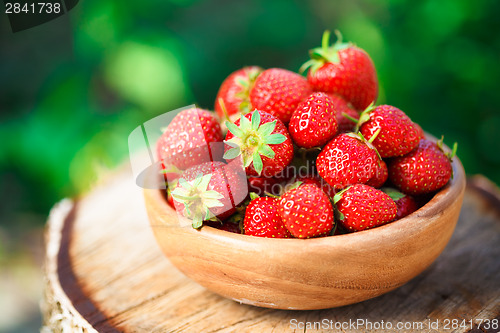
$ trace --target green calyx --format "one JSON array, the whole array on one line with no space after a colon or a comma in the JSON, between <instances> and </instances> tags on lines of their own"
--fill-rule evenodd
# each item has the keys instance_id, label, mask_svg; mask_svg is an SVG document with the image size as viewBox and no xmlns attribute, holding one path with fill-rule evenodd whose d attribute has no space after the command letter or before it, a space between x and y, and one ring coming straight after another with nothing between
<instances>
[{"instance_id":1,"label":"green calyx","mask_svg":"<svg viewBox=\"0 0 500 333\"><path fill-rule=\"evenodd\" d=\"M301 66L299 71L302 73L310 67L310 71L314 74L320 67L329 62L334 63L340 63L340 59L338 53L340 50L345 49L353 45L350 43L343 43L341 34L338 30L334 30L337 37L337 42L330 46L329 42L330 36L330 31L326 30L323 34L322 39L322 43L321 47L316 48L309 50L310 57L311 59L306 62Z\"/></svg>"},{"instance_id":2,"label":"green calyx","mask_svg":"<svg viewBox=\"0 0 500 333\"><path fill-rule=\"evenodd\" d=\"M363 111L362 111L358 120L355 120L356 124L356 126L354 130L357 132L362 125L367 122L370 118L370 113L377 107L373 104L375 103L373 102Z\"/></svg>"},{"instance_id":3,"label":"green calyx","mask_svg":"<svg viewBox=\"0 0 500 333\"><path fill-rule=\"evenodd\" d=\"M336 193L333 198L333 203L336 204L337 204L337 202L341 199L343 194L348 190L350 186Z\"/></svg>"},{"instance_id":4,"label":"green calyx","mask_svg":"<svg viewBox=\"0 0 500 333\"><path fill-rule=\"evenodd\" d=\"M253 192L250 192L249 195L251 200L252 200L256 199L260 197L257 193Z\"/></svg>"},{"instance_id":5,"label":"green calyx","mask_svg":"<svg viewBox=\"0 0 500 333\"><path fill-rule=\"evenodd\" d=\"M389 196L394 201L396 201L405 197L406 195L403 193L395 189L387 187L382 188L380 189Z\"/></svg>"},{"instance_id":6,"label":"green calyx","mask_svg":"<svg viewBox=\"0 0 500 333\"><path fill-rule=\"evenodd\" d=\"M374 147L373 142L379 134L381 130L380 127L369 140L366 140L366 139L361 132L353 133L347 133L346 135L350 137L354 138L366 144L370 149L374 150L377 155L379 159L379 163L380 165L380 160L382 160L382 158L375 146Z\"/></svg>"},{"instance_id":7,"label":"green calyx","mask_svg":"<svg viewBox=\"0 0 500 333\"><path fill-rule=\"evenodd\" d=\"M192 181L188 181L182 178L179 179L179 186L174 189L171 193L172 197L178 202L184 205L183 215L192 220L192 226L197 229L201 227L203 223L203 221L216 219L209 209L223 206L222 202L219 200L224 198L224 196L215 190L208 190L208 186L212 175L210 174L204 175L200 174Z\"/></svg>"},{"instance_id":8,"label":"green calyx","mask_svg":"<svg viewBox=\"0 0 500 333\"><path fill-rule=\"evenodd\" d=\"M453 146L451 150L452 151L445 152L444 149L443 144L444 146L444 136L441 136L440 141L439 139L436 143L439 149L443 152L450 162L452 161L452 160L456 155L458 147L458 143L456 142L454 142ZM452 169L451 177L453 180L454 175L453 171Z\"/></svg>"},{"instance_id":9,"label":"green calyx","mask_svg":"<svg viewBox=\"0 0 500 333\"><path fill-rule=\"evenodd\" d=\"M259 175L262 173L263 167L262 156L270 158L274 158L275 154L270 145L283 143L286 139L285 135L276 133L272 134L276 126L277 120L260 125L260 115L258 110L254 110L250 121L243 114L240 119L240 125L238 126L230 122L226 122L227 129L235 136L224 143L233 148L226 151L223 157L226 159L233 159L241 155L243 159L244 166L247 167L252 163L255 170Z\"/></svg>"},{"instance_id":10,"label":"green calyx","mask_svg":"<svg viewBox=\"0 0 500 333\"><path fill-rule=\"evenodd\" d=\"M343 221L345 217L343 213L338 210L337 204L340 200L345 192L352 186L349 186L344 189L336 193L333 198L334 216L336 221Z\"/></svg>"},{"instance_id":11,"label":"green calyx","mask_svg":"<svg viewBox=\"0 0 500 333\"><path fill-rule=\"evenodd\" d=\"M444 136L441 136L440 141L439 139L436 143L439 149L445 153L445 154L450 161L456 156L457 151L458 147L458 143L456 141L453 145L451 152L444 152L444 149L443 147L444 143Z\"/></svg>"}]
</instances>

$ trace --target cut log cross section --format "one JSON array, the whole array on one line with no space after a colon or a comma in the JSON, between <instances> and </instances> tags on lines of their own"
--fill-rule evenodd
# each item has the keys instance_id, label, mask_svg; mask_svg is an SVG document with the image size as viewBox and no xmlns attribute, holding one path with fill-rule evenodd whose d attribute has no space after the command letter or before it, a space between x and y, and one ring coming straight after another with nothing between
<instances>
[{"instance_id":1,"label":"cut log cross section","mask_svg":"<svg viewBox=\"0 0 500 333\"><path fill-rule=\"evenodd\" d=\"M318 311L288 311L260 308L237 303L210 292L184 276L164 257L155 241L147 219L141 189L136 186L129 170L121 170L84 197L73 201L66 199L55 206L50 215L46 231L45 298L41 308L45 318L42 332L289 332L320 331L367 332L387 330L413 332L500 332L500 201L496 188L481 176L469 179L461 214L454 235L443 253L428 269L405 285L387 294L358 304Z\"/></svg>"}]
</instances>

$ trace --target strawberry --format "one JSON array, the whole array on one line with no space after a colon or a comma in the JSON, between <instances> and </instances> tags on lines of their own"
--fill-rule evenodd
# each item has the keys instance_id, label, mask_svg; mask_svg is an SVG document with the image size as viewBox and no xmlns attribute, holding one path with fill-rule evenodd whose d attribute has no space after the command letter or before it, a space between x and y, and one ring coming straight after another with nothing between
<instances>
[{"instance_id":1,"label":"strawberry","mask_svg":"<svg viewBox=\"0 0 500 333\"><path fill-rule=\"evenodd\" d=\"M388 168L386 163L382 160L380 160L380 165L379 163L377 170L376 168L375 175L365 184L375 188L379 188L387 181L388 177Z\"/></svg>"},{"instance_id":2,"label":"strawberry","mask_svg":"<svg viewBox=\"0 0 500 333\"><path fill-rule=\"evenodd\" d=\"M226 145L224 157L227 160L231 160L241 155L248 176L257 176L272 177L278 174L286 168L290 163L293 157L293 146L291 138L285 125L278 119L274 116L266 112L256 110L240 118L234 124L230 122L225 122L228 129L225 142Z\"/></svg>"},{"instance_id":3,"label":"strawberry","mask_svg":"<svg viewBox=\"0 0 500 333\"><path fill-rule=\"evenodd\" d=\"M256 109L268 112L275 116L286 124L289 122L293 112L302 100L312 93L312 89L305 78L298 74L284 69L272 68L264 71L258 76L250 93L250 97L251 105Z\"/></svg>"},{"instance_id":4,"label":"strawberry","mask_svg":"<svg viewBox=\"0 0 500 333\"><path fill-rule=\"evenodd\" d=\"M416 200L411 196L403 193L392 188L382 188L381 190L390 196L396 204L397 208L397 212L395 218L397 220L402 218L412 213L417 210L419 206Z\"/></svg>"},{"instance_id":5,"label":"strawberry","mask_svg":"<svg viewBox=\"0 0 500 333\"><path fill-rule=\"evenodd\" d=\"M322 42L322 46L311 50L310 53L311 59L304 64L300 69L303 71L310 67L307 77L308 80L315 90L330 93L335 93L340 95L353 105L357 110L364 110L368 105L376 100L378 93L378 80L373 62L368 54L363 50L350 43L342 43L342 37L338 31L336 31L338 39L334 46L329 46L330 31L324 31Z\"/></svg>"},{"instance_id":6,"label":"strawberry","mask_svg":"<svg viewBox=\"0 0 500 333\"><path fill-rule=\"evenodd\" d=\"M248 66L231 73L223 82L218 91L215 103L215 110L221 119L229 120L239 115L248 113L251 109L249 94L257 77L263 70L263 69L257 66Z\"/></svg>"},{"instance_id":7,"label":"strawberry","mask_svg":"<svg viewBox=\"0 0 500 333\"><path fill-rule=\"evenodd\" d=\"M419 142L418 147L405 156L397 157L391 160L388 167L389 171L389 179L398 189L404 193L414 195L419 195L433 192L441 188L447 184L452 175L451 159L455 156L457 144L455 144L451 153L444 153L442 147L442 139L438 143L425 139Z\"/></svg>"},{"instance_id":8,"label":"strawberry","mask_svg":"<svg viewBox=\"0 0 500 333\"><path fill-rule=\"evenodd\" d=\"M300 182L303 184L311 184L315 185L320 188L332 199L336 192L334 188L329 185L325 180L318 176L313 174L309 174L307 175L300 175L294 178L292 182L290 182L290 184L297 183L295 182Z\"/></svg>"},{"instance_id":9,"label":"strawberry","mask_svg":"<svg viewBox=\"0 0 500 333\"><path fill-rule=\"evenodd\" d=\"M368 182L374 176L380 161L376 151L369 142L365 140L362 136L352 133L347 133L343 134L339 134L324 147L316 159L316 166L319 174L328 184L337 189L344 188L349 185Z\"/></svg>"},{"instance_id":10,"label":"strawberry","mask_svg":"<svg viewBox=\"0 0 500 333\"><path fill-rule=\"evenodd\" d=\"M397 208L396 204L391 197L382 191L367 185L361 184L357 184L351 186L335 195L334 200L338 212L339 222L347 229L351 231L359 231L380 226L393 220L397 212Z\"/></svg>"},{"instance_id":11,"label":"strawberry","mask_svg":"<svg viewBox=\"0 0 500 333\"><path fill-rule=\"evenodd\" d=\"M244 233L248 235L271 238L288 238L292 236L286 228L278 212L278 199L270 197L255 197L250 203L245 211L244 226Z\"/></svg>"},{"instance_id":12,"label":"strawberry","mask_svg":"<svg viewBox=\"0 0 500 333\"><path fill-rule=\"evenodd\" d=\"M365 138L369 140L375 133L379 132L377 136L372 142L380 154L382 158L406 155L417 146L419 142L419 136L418 129L408 116L402 111L394 106L386 105L371 106L361 113L358 125L361 132Z\"/></svg>"},{"instance_id":13,"label":"strawberry","mask_svg":"<svg viewBox=\"0 0 500 333\"><path fill-rule=\"evenodd\" d=\"M415 123L414 124L414 125L417 129L419 139L422 140L420 139L425 139L425 134L422 128L419 124Z\"/></svg>"},{"instance_id":14,"label":"strawberry","mask_svg":"<svg viewBox=\"0 0 500 333\"><path fill-rule=\"evenodd\" d=\"M333 103L329 96L321 92L316 92L309 96L299 104L297 108L293 113L288 127L292 138L297 146L307 148L322 146L335 136L337 129L337 121L335 111L333 108Z\"/></svg>"},{"instance_id":15,"label":"strawberry","mask_svg":"<svg viewBox=\"0 0 500 333\"><path fill-rule=\"evenodd\" d=\"M222 141L223 137L220 125L212 112L196 108L190 108L182 111L175 116L167 127L162 135L157 142L157 156L162 162L164 166L170 165L183 170L205 162L221 160L223 149Z\"/></svg>"},{"instance_id":16,"label":"strawberry","mask_svg":"<svg viewBox=\"0 0 500 333\"><path fill-rule=\"evenodd\" d=\"M338 128L338 132L341 133L352 132L359 118L359 113L343 98L336 94L330 93L328 94L333 104L333 108L335 112Z\"/></svg>"},{"instance_id":17,"label":"strawberry","mask_svg":"<svg viewBox=\"0 0 500 333\"><path fill-rule=\"evenodd\" d=\"M285 192L282 196L279 202L279 213L286 227L294 237L301 238L307 238L320 236L329 233L333 227L334 223L333 208L327 195L318 187L312 184L303 184L298 187Z\"/></svg>"},{"instance_id":18,"label":"strawberry","mask_svg":"<svg viewBox=\"0 0 500 333\"><path fill-rule=\"evenodd\" d=\"M225 219L235 212L234 207L242 201L246 195L246 181L245 177L237 174L234 168L222 162L206 162L190 168L185 171L179 179L176 188L171 192L177 212L192 220L192 226L199 229L202 225L203 221L210 220ZM236 191L245 192L243 194Z\"/></svg>"}]
</instances>

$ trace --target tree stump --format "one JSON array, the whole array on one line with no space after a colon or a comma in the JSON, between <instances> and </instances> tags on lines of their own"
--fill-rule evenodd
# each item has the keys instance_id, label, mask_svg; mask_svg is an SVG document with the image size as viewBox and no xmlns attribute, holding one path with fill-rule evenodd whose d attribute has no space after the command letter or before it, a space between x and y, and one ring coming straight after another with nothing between
<instances>
[{"instance_id":1,"label":"tree stump","mask_svg":"<svg viewBox=\"0 0 500 333\"><path fill-rule=\"evenodd\" d=\"M43 332L320 332L324 331L363 332L500 332L500 196L496 187L482 176L470 178L457 228L443 253L428 269L405 285L387 294L358 304L325 310L307 311L292 311L265 309L237 303L214 294L185 277L164 257L155 241L147 219L141 189L136 186L130 170L122 170L85 196L75 200L66 199L56 205L51 212L46 230L45 297L42 307L44 318Z\"/></svg>"}]
</instances>

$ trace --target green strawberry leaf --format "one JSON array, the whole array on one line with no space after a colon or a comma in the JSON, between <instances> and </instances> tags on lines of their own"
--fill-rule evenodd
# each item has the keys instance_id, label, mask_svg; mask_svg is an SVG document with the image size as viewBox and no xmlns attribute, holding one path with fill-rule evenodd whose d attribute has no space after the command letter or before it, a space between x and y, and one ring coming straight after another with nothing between
<instances>
[{"instance_id":1,"label":"green strawberry leaf","mask_svg":"<svg viewBox=\"0 0 500 333\"><path fill-rule=\"evenodd\" d=\"M252 129L255 131L258 130L260 123L260 115L258 111L254 111L251 118Z\"/></svg>"},{"instance_id":2,"label":"green strawberry leaf","mask_svg":"<svg viewBox=\"0 0 500 333\"><path fill-rule=\"evenodd\" d=\"M260 137L266 137L270 135L274 130L276 126L277 121L275 119L274 121L266 123L260 126L260 127L257 132L262 136Z\"/></svg>"},{"instance_id":3,"label":"green strawberry leaf","mask_svg":"<svg viewBox=\"0 0 500 333\"><path fill-rule=\"evenodd\" d=\"M252 129L252 125L249 119L243 115L242 115L240 119L240 128L243 133L242 135L244 135L244 133L249 131ZM252 114L252 118L256 112L254 110L254 113Z\"/></svg>"},{"instance_id":4,"label":"green strawberry leaf","mask_svg":"<svg viewBox=\"0 0 500 333\"><path fill-rule=\"evenodd\" d=\"M286 137L282 134L277 133L275 134L271 134L265 141L265 143L270 144L279 144L284 142L285 140L286 142Z\"/></svg>"},{"instance_id":5,"label":"green strawberry leaf","mask_svg":"<svg viewBox=\"0 0 500 333\"><path fill-rule=\"evenodd\" d=\"M229 159L233 159L240 155L241 154L241 150L240 147L238 147L230 149L224 153L223 158L229 160Z\"/></svg>"},{"instance_id":6,"label":"green strawberry leaf","mask_svg":"<svg viewBox=\"0 0 500 333\"><path fill-rule=\"evenodd\" d=\"M335 194L333 200L334 204L335 204L341 199L343 194L348 190L350 186L340 191Z\"/></svg>"},{"instance_id":7,"label":"green strawberry leaf","mask_svg":"<svg viewBox=\"0 0 500 333\"><path fill-rule=\"evenodd\" d=\"M380 189L389 196L394 201L396 201L406 196L405 194L395 189L387 187L382 188Z\"/></svg>"},{"instance_id":8,"label":"green strawberry leaf","mask_svg":"<svg viewBox=\"0 0 500 333\"><path fill-rule=\"evenodd\" d=\"M260 175L263 169L263 164L262 160L258 151L255 151L253 155L253 165L256 172Z\"/></svg>"},{"instance_id":9,"label":"green strawberry leaf","mask_svg":"<svg viewBox=\"0 0 500 333\"><path fill-rule=\"evenodd\" d=\"M275 152L271 149L269 145L266 144L266 145L261 146L259 150L259 154L267 157L273 159L275 155Z\"/></svg>"},{"instance_id":10,"label":"green strawberry leaf","mask_svg":"<svg viewBox=\"0 0 500 333\"><path fill-rule=\"evenodd\" d=\"M259 195L254 192L250 192L249 197L250 195L251 200L253 200L260 197Z\"/></svg>"},{"instance_id":11,"label":"green strawberry leaf","mask_svg":"<svg viewBox=\"0 0 500 333\"><path fill-rule=\"evenodd\" d=\"M234 136L238 137L242 137L243 135L243 131L237 126L234 123L227 121L225 123L228 129Z\"/></svg>"}]
</instances>

